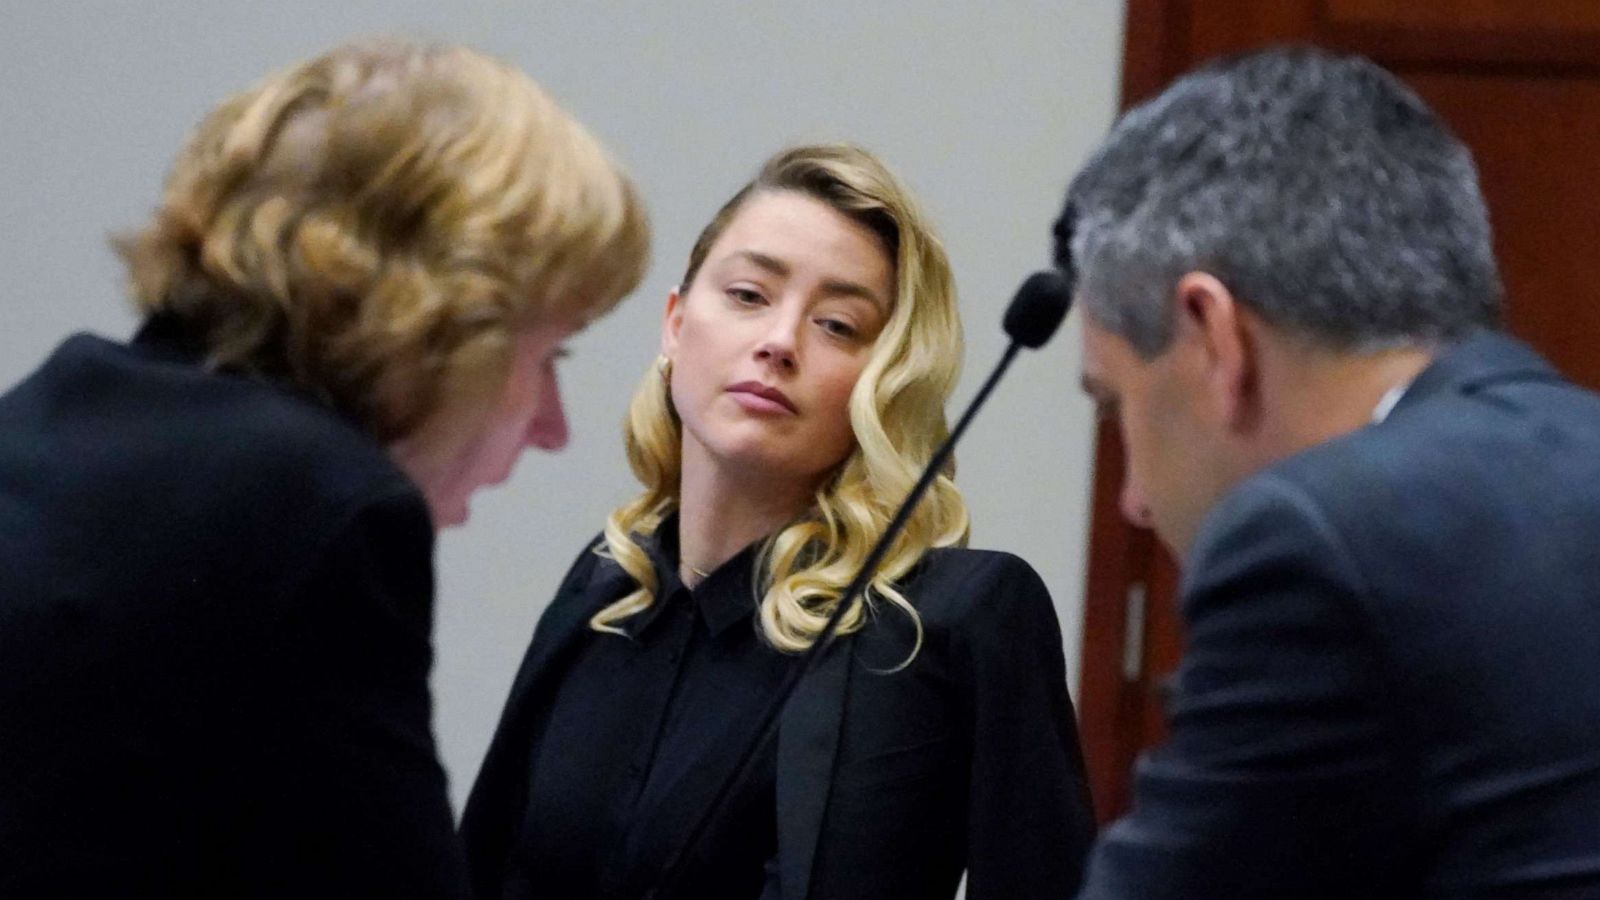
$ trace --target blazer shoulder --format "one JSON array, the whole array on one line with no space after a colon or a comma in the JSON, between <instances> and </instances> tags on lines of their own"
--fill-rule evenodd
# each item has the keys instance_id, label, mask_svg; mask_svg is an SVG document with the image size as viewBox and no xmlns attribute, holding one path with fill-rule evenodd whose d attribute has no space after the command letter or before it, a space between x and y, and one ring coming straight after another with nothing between
<instances>
[{"instance_id":1,"label":"blazer shoulder","mask_svg":"<svg viewBox=\"0 0 1600 900\"><path fill-rule=\"evenodd\" d=\"M1330 502L1336 506L1342 499L1337 492L1328 490L1328 472L1363 466L1360 458L1321 456L1331 464L1317 465L1305 454L1292 465L1273 467L1250 476L1227 492L1207 514L1193 543L1185 568L1186 582L1217 564L1217 557L1233 558L1238 547L1254 548L1258 553L1274 556L1302 552L1322 552L1330 546L1342 549L1344 536L1329 513Z\"/></svg>"},{"instance_id":2,"label":"blazer shoulder","mask_svg":"<svg viewBox=\"0 0 1600 900\"><path fill-rule=\"evenodd\" d=\"M602 600L608 600L632 580L613 559L604 554L605 539L602 533L596 535L583 544L564 574L550 603L540 618L536 631L545 630L553 623L581 615L585 617L598 608Z\"/></svg>"},{"instance_id":3,"label":"blazer shoulder","mask_svg":"<svg viewBox=\"0 0 1600 900\"><path fill-rule=\"evenodd\" d=\"M408 547L407 554L430 561L434 540L433 520L421 489L376 440L332 411L266 384L237 385L234 395L199 413L212 459L208 469L218 474L193 502L196 508L206 508L212 520L235 523L235 539L285 545L296 531L307 552L328 552L354 530L406 537L405 541L385 545Z\"/></svg>"},{"instance_id":4,"label":"blazer shoulder","mask_svg":"<svg viewBox=\"0 0 1600 900\"><path fill-rule=\"evenodd\" d=\"M1425 392L1421 396L1404 398L1383 422L1369 425L1285 459L1267 471L1298 487L1333 515L1347 509L1362 518L1372 518L1372 506L1406 493L1406 503L1469 494L1482 484L1502 481L1522 466L1540 470L1576 469L1600 456L1600 396L1549 373L1516 372L1430 388L1414 384L1412 390ZM1364 527L1381 526L1382 522L1365 522Z\"/></svg>"},{"instance_id":5,"label":"blazer shoulder","mask_svg":"<svg viewBox=\"0 0 1600 900\"><path fill-rule=\"evenodd\" d=\"M1009 551L960 547L941 547L927 551L914 570L912 577L920 583L925 578L950 579L964 576L979 581L991 581L1012 578L1040 580L1038 574L1027 561Z\"/></svg>"},{"instance_id":6,"label":"blazer shoulder","mask_svg":"<svg viewBox=\"0 0 1600 900\"><path fill-rule=\"evenodd\" d=\"M338 506L375 496L416 491L414 483L397 465L381 442L351 419L306 392L255 375L209 370L196 363L155 357L137 347L75 338L59 354L62 379L96 400L86 412L114 415L141 437L159 430L168 440L143 442L149 451L183 464L185 457L201 471L215 472L226 467L249 473L258 496L280 491L295 495L298 502L328 502ZM83 409L68 397L71 409Z\"/></svg>"},{"instance_id":7,"label":"blazer shoulder","mask_svg":"<svg viewBox=\"0 0 1600 900\"><path fill-rule=\"evenodd\" d=\"M980 623L1008 623L1049 621L1052 627L1058 629L1051 595L1042 578L1030 564L1017 555L1004 551L963 548L939 548L928 552L903 585L903 591L930 628L948 627L957 631L965 631Z\"/></svg>"},{"instance_id":8,"label":"blazer shoulder","mask_svg":"<svg viewBox=\"0 0 1600 900\"><path fill-rule=\"evenodd\" d=\"M558 587L556 603L569 596L581 596L588 593L598 580L626 576L619 565L605 553L606 543L603 532L590 538L580 549L569 566Z\"/></svg>"},{"instance_id":9,"label":"blazer shoulder","mask_svg":"<svg viewBox=\"0 0 1600 900\"><path fill-rule=\"evenodd\" d=\"M377 440L344 418L306 398L260 383L240 395L231 407L218 410L217 427L226 438L226 448L267 477L290 482L336 504L355 502L367 497L401 493L420 495L420 490Z\"/></svg>"},{"instance_id":10,"label":"blazer shoulder","mask_svg":"<svg viewBox=\"0 0 1600 900\"><path fill-rule=\"evenodd\" d=\"M67 340L32 376L0 400L0 482L18 473L34 473L12 495L20 507L38 511L36 530L48 527L63 545L82 534L115 534L139 564L123 574L206 584L217 578L264 592L298 580L340 536L373 520L398 523L405 535L432 533L423 495L378 440L315 399L259 378L211 371L194 362L159 357L137 348L82 334Z\"/></svg>"},{"instance_id":11,"label":"blazer shoulder","mask_svg":"<svg viewBox=\"0 0 1600 900\"><path fill-rule=\"evenodd\" d=\"M1386 421L1365 427L1287 458L1239 484L1208 517L1204 532L1215 532L1246 517L1290 517L1310 522L1323 537L1337 538L1369 566L1411 568L1424 555L1457 556L1488 541L1491 533L1509 541L1537 542L1551 539L1538 520L1526 517L1528 508L1562 509L1565 519L1600 525L1600 429L1600 398L1556 379L1490 382L1473 388L1438 393L1397 408Z\"/></svg>"}]
</instances>

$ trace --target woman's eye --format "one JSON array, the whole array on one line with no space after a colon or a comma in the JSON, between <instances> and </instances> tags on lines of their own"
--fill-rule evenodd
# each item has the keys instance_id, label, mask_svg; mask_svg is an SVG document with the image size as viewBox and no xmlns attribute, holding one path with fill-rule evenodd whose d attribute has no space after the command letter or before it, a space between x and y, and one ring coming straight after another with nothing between
<instances>
[{"instance_id":1,"label":"woman's eye","mask_svg":"<svg viewBox=\"0 0 1600 900\"><path fill-rule=\"evenodd\" d=\"M837 319L819 319L818 324L829 333L842 338L855 338L859 332L849 323Z\"/></svg>"},{"instance_id":2,"label":"woman's eye","mask_svg":"<svg viewBox=\"0 0 1600 900\"><path fill-rule=\"evenodd\" d=\"M736 302L742 305L757 305L764 301L763 296L754 290L743 288L729 288L726 292L728 296Z\"/></svg>"}]
</instances>

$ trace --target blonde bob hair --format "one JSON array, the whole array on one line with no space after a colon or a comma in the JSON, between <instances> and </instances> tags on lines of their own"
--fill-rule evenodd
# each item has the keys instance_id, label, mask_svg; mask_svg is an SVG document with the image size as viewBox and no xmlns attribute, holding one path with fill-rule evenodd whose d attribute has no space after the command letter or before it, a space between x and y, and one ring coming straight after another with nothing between
<instances>
[{"instance_id":1,"label":"blonde bob hair","mask_svg":"<svg viewBox=\"0 0 1600 900\"><path fill-rule=\"evenodd\" d=\"M628 179L590 135L520 71L466 48L381 40L349 44L273 75L220 105L203 120L173 166L159 207L147 225L117 241L140 310L179 323L213 367L279 378L318 397L386 443L422 437L420 454L447 458L488 411L508 377L517 332L545 323L579 326L608 310L635 287L645 269L649 236L645 213Z\"/></svg>"},{"instance_id":2,"label":"blonde bob hair","mask_svg":"<svg viewBox=\"0 0 1600 900\"><path fill-rule=\"evenodd\" d=\"M957 377L963 346L951 271L942 246L906 188L871 153L850 145L801 146L779 153L713 217L694 244L679 292L686 294L713 245L752 195L789 190L817 200L875 232L894 264L895 285L891 311L850 397L849 414L855 440L853 450L817 490L812 508L767 539L756 559L760 632L779 651L798 652L810 646L902 500L949 431L943 409ZM646 490L608 517L601 554L614 559L638 584L637 590L599 611L589 623L595 630L620 633L619 622L651 606L659 585L639 538L653 533L679 504L682 433L665 381L653 366L635 393L625 425L625 445L630 465ZM840 635L860 629L880 600L911 617L921 642L921 619L896 586L929 548L964 544L969 530L965 505L953 481L953 462L934 483L871 582L866 596L843 614Z\"/></svg>"}]
</instances>

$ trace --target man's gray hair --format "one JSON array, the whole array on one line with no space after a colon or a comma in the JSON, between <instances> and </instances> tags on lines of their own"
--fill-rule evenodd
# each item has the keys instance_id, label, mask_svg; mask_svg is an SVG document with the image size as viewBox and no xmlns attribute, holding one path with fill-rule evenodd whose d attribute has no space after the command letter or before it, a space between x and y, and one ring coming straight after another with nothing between
<instances>
[{"instance_id":1,"label":"man's gray hair","mask_svg":"<svg viewBox=\"0 0 1600 900\"><path fill-rule=\"evenodd\" d=\"M1172 338L1174 285L1188 271L1210 272L1269 324L1333 349L1358 351L1398 345L1445 342L1499 322L1501 293L1486 209L1469 152L1419 98L1390 74L1365 59L1284 47L1221 61L1188 75L1154 99L1125 114L1068 190L1067 207L1057 227L1057 264L1078 277L1077 293L1095 323L1125 338L1147 359L1162 352Z\"/></svg>"}]
</instances>

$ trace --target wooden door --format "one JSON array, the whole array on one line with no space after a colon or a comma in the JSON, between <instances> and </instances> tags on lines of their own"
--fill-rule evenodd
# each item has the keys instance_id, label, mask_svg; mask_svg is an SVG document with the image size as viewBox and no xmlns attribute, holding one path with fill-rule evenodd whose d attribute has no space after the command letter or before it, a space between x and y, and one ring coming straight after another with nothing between
<instances>
[{"instance_id":1,"label":"wooden door","mask_svg":"<svg viewBox=\"0 0 1600 900\"><path fill-rule=\"evenodd\" d=\"M1508 325L1576 381L1600 390L1600 212L1600 0L1129 0L1122 93L1125 107L1153 95L1179 74L1210 58L1277 43L1307 43L1369 56L1404 79L1445 119L1474 151L1490 210L1507 298ZM1126 525L1116 511L1123 465L1115 430L1103 428L1098 438L1084 629L1080 718L1097 810L1103 821L1128 809L1131 765L1138 752L1164 739L1160 685L1175 666L1182 649L1175 599L1178 569L1149 532Z\"/></svg>"}]
</instances>

